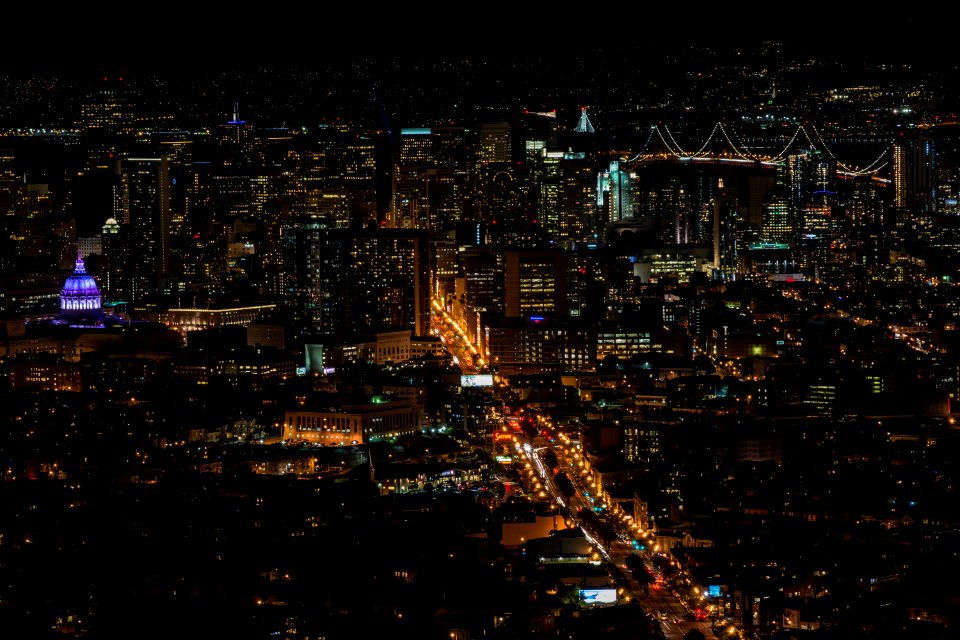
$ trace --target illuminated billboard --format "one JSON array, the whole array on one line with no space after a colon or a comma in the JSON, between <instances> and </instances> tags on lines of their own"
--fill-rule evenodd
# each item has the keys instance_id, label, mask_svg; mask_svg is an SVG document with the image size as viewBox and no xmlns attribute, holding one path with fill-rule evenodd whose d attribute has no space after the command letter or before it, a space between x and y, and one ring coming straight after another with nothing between
<instances>
[{"instance_id":1,"label":"illuminated billboard","mask_svg":"<svg viewBox=\"0 0 960 640\"><path fill-rule=\"evenodd\" d=\"M616 604L617 600L617 592L615 588L596 588L592 589L580 589L579 592L582 603L586 605L597 604Z\"/></svg>"},{"instance_id":2,"label":"illuminated billboard","mask_svg":"<svg viewBox=\"0 0 960 640\"><path fill-rule=\"evenodd\" d=\"M472 375L461 375L461 387L486 387L493 386L493 374L474 374Z\"/></svg>"}]
</instances>

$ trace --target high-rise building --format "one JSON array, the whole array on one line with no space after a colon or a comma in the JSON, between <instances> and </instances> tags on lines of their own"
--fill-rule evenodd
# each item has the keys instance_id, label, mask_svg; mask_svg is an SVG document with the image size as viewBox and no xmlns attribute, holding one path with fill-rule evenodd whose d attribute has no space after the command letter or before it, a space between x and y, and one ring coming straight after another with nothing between
<instances>
[{"instance_id":1,"label":"high-rise building","mask_svg":"<svg viewBox=\"0 0 960 640\"><path fill-rule=\"evenodd\" d=\"M400 327L412 330L415 335L426 335L429 330L429 250L426 231L375 228L357 229L330 229L312 221L286 225L282 232L285 251L285 293L293 308L301 329L338 335L387 327Z\"/></svg>"},{"instance_id":2,"label":"high-rise building","mask_svg":"<svg viewBox=\"0 0 960 640\"><path fill-rule=\"evenodd\" d=\"M800 149L787 157L786 167L787 171L786 182L789 189L790 213L794 221L795 235L791 243L797 247L798 262L804 267L812 267L827 261L833 234L833 212L836 196L834 184L835 178L835 169L832 162L821 151L814 149Z\"/></svg>"},{"instance_id":3,"label":"high-rise building","mask_svg":"<svg viewBox=\"0 0 960 640\"><path fill-rule=\"evenodd\" d=\"M954 217L960 215L960 134L959 127L953 124L946 124L933 128L932 133L935 139L936 161L936 213Z\"/></svg>"},{"instance_id":4,"label":"high-rise building","mask_svg":"<svg viewBox=\"0 0 960 640\"><path fill-rule=\"evenodd\" d=\"M434 161L434 146L431 128L423 127L415 128L402 128L400 132L400 140L398 158L398 163L402 165L431 165Z\"/></svg>"},{"instance_id":5,"label":"high-rise building","mask_svg":"<svg viewBox=\"0 0 960 640\"><path fill-rule=\"evenodd\" d=\"M138 301L151 294L162 291L164 281L171 273L170 216L170 181L168 161L166 157L152 158L127 158L118 163L122 187L121 223L125 228L128 260L124 270L128 285L125 289L132 301Z\"/></svg>"},{"instance_id":6,"label":"high-rise building","mask_svg":"<svg viewBox=\"0 0 960 640\"><path fill-rule=\"evenodd\" d=\"M607 213L605 222L617 222L634 217L634 183L635 175L622 166L619 161L612 161L607 171L598 174L597 187L598 203Z\"/></svg>"},{"instance_id":7,"label":"high-rise building","mask_svg":"<svg viewBox=\"0 0 960 640\"><path fill-rule=\"evenodd\" d=\"M795 234L793 212L790 200L790 192L786 182L785 172L781 170L779 179L776 184L768 193L762 206L761 242L768 244L792 244L795 240Z\"/></svg>"},{"instance_id":8,"label":"high-rise building","mask_svg":"<svg viewBox=\"0 0 960 640\"><path fill-rule=\"evenodd\" d=\"M584 153L566 153L560 165L559 220L559 237L564 240L579 241L596 241L599 237L597 224L598 209L595 196L596 170L586 162Z\"/></svg>"},{"instance_id":9,"label":"high-rise building","mask_svg":"<svg viewBox=\"0 0 960 640\"><path fill-rule=\"evenodd\" d=\"M361 136L346 143L344 153L344 186L353 189L373 189L376 172L375 146L371 138Z\"/></svg>"},{"instance_id":10,"label":"high-rise building","mask_svg":"<svg viewBox=\"0 0 960 640\"><path fill-rule=\"evenodd\" d=\"M461 247L459 251L460 270L465 281L464 290L465 304L472 309L497 315L503 313L503 269L495 254L487 247Z\"/></svg>"},{"instance_id":11,"label":"high-rise building","mask_svg":"<svg viewBox=\"0 0 960 640\"><path fill-rule=\"evenodd\" d=\"M101 238L102 259L101 280L105 292L112 298L119 298L121 293L126 290L123 275L123 268L126 263L126 248L121 231L122 227L116 219L112 217L107 219L102 227Z\"/></svg>"},{"instance_id":12,"label":"high-rise building","mask_svg":"<svg viewBox=\"0 0 960 640\"><path fill-rule=\"evenodd\" d=\"M935 181L935 148L933 138L926 136L911 136L896 139L893 149L893 167L894 201L898 229L928 232L932 225L932 217L936 210Z\"/></svg>"},{"instance_id":13,"label":"high-rise building","mask_svg":"<svg viewBox=\"0 0 960 640\"><path fill-rule=\"evenodd\" d=\"M564 152L544 149L541 154L541 170L538 187L538 216L539 222L550 238L558 240L561 236L561 216L559 198L561 177L560 172L560 166L564 156Z\"/></svg>"},{"instance_id":14,"label":"high-rise building","mask_svg":"<svg viewBox=\"0 0 960 640\"><path fill-rule=\"evenodd\" d=\"M585 322L574 318L549 318L535 316L527 318L514 318L492 319L486 327L483 342L488 361L504 374L518 373L529 374L564 371L594 371L596 367L597 346L596 331Z\"/></svg>"},{"instance_id":15,"label":"high-rise building","mask_svg":"<svg viewBox=\"0 0 960 640\"><path fill-rule=\"evenodd\" d=\"M122 77L104 77L102 83L85 96L80 106L80 119L81 135L88 153L87 166L89 170L110 170L126 149L129 138L133 131L134 118L129 102L129 95Z\"/></svg>"},{"instance_id":16,"label":"high-rise building","mask_svg":"<svg viewBox=\"0 0 960 640\"><path fill-rule=\"evenodd\" d=\"M565 252L558 250L507 250L504 255L504 295L505 317L523 317L549 315L566 315L567 299L566 283L567 257Z\"/></svg>"},{"instance_id":17,"label":"high-rise building","mask_svg":"<svg viewBox=\"0 0 960 640\"><path fill-rule=\"evenodd\" d=\"M429 228L429 210L427 190L427 173L434 165L434 146L431 128L423 127L401 129L398 149L392 171L392 201L390 226L398 228Z\"/></svg>"},{"instance_id":18,"label":"high-rise building","mask_svg":"<svg viewBox=\"0 0 960 640\"><path fill-rule=\"evenodd\" d=\"M504 122L494 122L481 124L479 159L480 163L507 163L511 161L512 142L511 129L508 123Z\"/></svg>"},{"instance_id":19,"label":"high-rise building","mask_svg":"<svg viewBox=\"0 0 960 640\"><path fill-rule=\"evenodd\" d=\"M738 202L736 190L724 186L721 178L713 204L713 245L714 249L713 262L713 279L729 281L736 279L737 271L737 236Z\"/></svg>"},{"instance_id":20,"label":"high-rise building","mask_svg":"<svg viewBox=\"0 0 960 640\"><path fill-rule=\"evenodd\" d=\"M19 200L23 182L16 173L14 163L15 157L12 149L0 149L0 219L11 217L15 214L16 204Z\"/></svg>"},{"instance_id":21,"label":"high-rise building","mask_svg":"<svg viewBox=\"0 0 960 640\"><path fill-rule=\"evenodd\" d=\"M456 126L435 126L431 128L433 140L434 163L439 167L460 172L467 171L471 169L473 159L469 156L467 138L468 131L462 127Z\"/></svg>"}]
</instances>

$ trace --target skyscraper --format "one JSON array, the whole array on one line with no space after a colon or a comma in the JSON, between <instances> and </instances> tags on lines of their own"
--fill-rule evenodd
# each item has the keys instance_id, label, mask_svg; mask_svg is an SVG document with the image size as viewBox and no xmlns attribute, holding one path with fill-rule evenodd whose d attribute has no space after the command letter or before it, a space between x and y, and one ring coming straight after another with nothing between
<instances>
[{"instance_id":1,"label":"skyscraper","mask_svg":"<svg viewBox=\"0 0 960 640\"><path fill-rule=\"evenodd\" d=\"M162 291L165 280L171 273L170 223L170 179L168 161L166 157L152 158L127 158L118 163L122 186L121 223L125 228L129 262L124 266L128 284L126 290L132 301L138 301L149 295Z\"/></svg>"},{"instance_id":2,"label":"skyscraper","mask_svg":"<svg viewBox=\"0 0 960 640\"><path fill-rule=\"evenodd\" d=\"M511 129L508 123L504 122L495 122L481 124L480 141L480 150L479 159L481 163L509 163L511 159Z\"/></svg>"},{"instance_id":3,"label":"skyscraper","mask_svg":"<svg viewBox=\"0 0 960 640\"><path fill-rule=\"evenodd\" d=\"M733 188L724 187L722 178L720 179L716 195L713 202L713 244L714 250L713 275L714 279L728 281L736 279L737 263L737 246L736 231L738 215L738 202L736 192Z\"/></svg>"},{"instance_id":4,"label":"skyscraper","mask_svg":"<svg viewBox=\"0 0 960 640\"><path fill-rule=\"evenodd\" d=\"M775 186L768 193L762 206L762 217L760 238L763 243L772 244L792 244L795 240L794 219L790 199L790 192L787 184L785 171L782 167L778 172L778 179Z\"/></svg>"},{"instance_id":5,"label":"skyscraper","mask_svg":"<svg viewBox=\"0 0 960 640\"><path fill-rule=\"evenodd\" d=\"M897 228L903 230L919 230L928 232L932 224L932 216L936 209L935 184L935 148L933 139L926 136L900 137L893 145L893 178Z\"/></svg>"},{"instance_id":6,"label":"skyscraper","mask_svg":"<svg viewBox=\"0 0 960 640\"><path fill-rule=\"evenodd\" d=\"M566 253L558 250L507 250L504 257L504 287L505 317L518 317L539 316L544 314L555 315L566 315L567 298L566 283Z\"/></svg>"},{"instance_id":7,"label":"skyscraper","mask_svg":"<svg viewBox=\"0 0 960 640\"><path fill-rule=\"evenodd\" d=\"M634 217L634 175L623 167L619 161L612 161L607 172L598 173L598 203L607 210L606 222L615 222Z\"/></svg>"},{"instance_id":8,"label":"skyscraper","mask_svg":"<svg viewBox=\"0 0 960 640\"><path fill-rule=\"evenodd\" d=\"M586 161L584 153L566 153L560 165L560 191L559 195L560 205L560 238L575 241L596 240L598 210L595 196L596 170Z\"/></svg>"},{"instance_id":9,"label":"skyscraper","mask_svg":"<svg viewBox=\"0 0 960 640\"><path fill-rule=\"evenodd\" d=\"M301 329L339 335L352 332L389 327L409 328L416 335L426 335L429 330L429 250L426 231L393 229L330 229L314 222L302 222L285 226L282 232L285 251L285 294L292 305Z\"/></svg>"},{"instance_id":10,"label":"skyscraper","mask_svg":"<svg viewBox=\"0 0 960 640\"><path fill-rule=\"evenodd\" d=\"M102 83L84 97L80 107L81 136L87 148L87 169L92 170L104 170L108 172L126 148L133 130L134 117L129 102L129 96L122 78L114 77L104 77Z\"/></svg>"}]
</instances>

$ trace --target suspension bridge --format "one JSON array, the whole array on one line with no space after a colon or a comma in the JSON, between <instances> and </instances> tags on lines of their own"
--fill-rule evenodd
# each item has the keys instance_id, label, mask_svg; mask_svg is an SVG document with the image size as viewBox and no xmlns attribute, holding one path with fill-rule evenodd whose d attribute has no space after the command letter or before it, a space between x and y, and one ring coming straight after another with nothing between
<instances>
[{"instance_id":1,"label":"suspension bridge","mask_svg":"<svg viewBox=\"0 0 960 640\"><path fill-rule=\"evenodd\" d=\"M787 143L778 154L764 153L750 150L731 133L730 127L718 121L699 148L681 146L667 125L655 124L650 126L647 138L641 149L626 162L636 164L672 160L684 162L739 163L759 164L774 167L783 164L791 153L801 148L822 151L833 161L839 174L850 176L874 176L889 165L892 145L887 142L879 155L870 164L858 166L840 161L828 145L815 125L799 124Z\"/></svg>"}]
</instances>

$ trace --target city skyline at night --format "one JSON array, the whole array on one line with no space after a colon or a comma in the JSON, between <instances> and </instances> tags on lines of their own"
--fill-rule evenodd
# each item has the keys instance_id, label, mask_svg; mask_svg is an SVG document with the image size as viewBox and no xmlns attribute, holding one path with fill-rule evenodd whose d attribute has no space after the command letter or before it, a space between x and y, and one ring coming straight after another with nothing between
<instances>
[{"instance_id":1,"label":"city skyline at night","mask_svg":"<svg viewBox=\"0 0 960 640\"><path fill-rule=\"evenodd\" d=\"M779 35L737 34L733 16L608 9L609 34L585 16L566 16L571 33L535 30L550 21L488 9L462 29L447 11L392 22L335 11L300 24L282 6L262 15L230 9L215 26L171 8L140 31L107 20L84 34L58 19L43 32L57 47L26 46L0 64L0 578L0 627L23 637L451 638L828 640L956 637L960 592L945 579L959 568L960 482L960 99L957 63L926 18L805 13Z\"/></svg>"}]
</instances>

